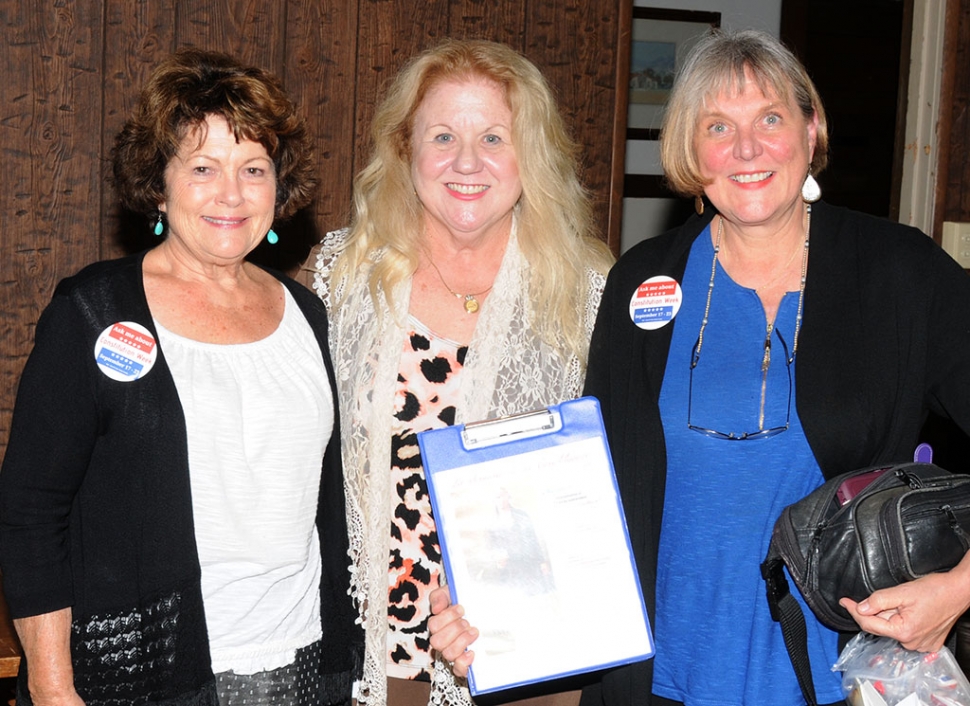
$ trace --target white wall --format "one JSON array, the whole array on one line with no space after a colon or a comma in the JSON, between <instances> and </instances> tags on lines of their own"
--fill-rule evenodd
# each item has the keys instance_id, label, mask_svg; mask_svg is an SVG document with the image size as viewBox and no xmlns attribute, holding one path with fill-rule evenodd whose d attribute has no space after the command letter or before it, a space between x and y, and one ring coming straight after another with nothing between
<instances>
[{"instance_id":1,"label":"white wall","mask_svg":"<svg viewBox=\"0 0 970 706\"><path fill-rule=\"evenodd\" d=\"M665 9L711 11L721 12L721 28L732 30L752 28L766 31L777 37L780 31L781 15L781 0L655 0L651 3L644 0L634 0L634 6L647 7L658 7L658 3ZM643 239L659 234L669 224L672 199L624 199L621 235L621 252ZM658 173L655 151L641 144L628 143L626 172L631 173Z\"/></svg>"},{"instance_id":2,"label":"white wall","mask_svg":"<svg viewBox=\"0 0 970 706\"><path fill-rule=\"evenodd\" d=\"M634 0L634 6L647 7L662 7L666 9L710 11L721 12L721 26L726 29L760 29L778 36L780 30L781 12L781 0L655 0L651 3L644 0Z\"/></svg>"}]
</instances>

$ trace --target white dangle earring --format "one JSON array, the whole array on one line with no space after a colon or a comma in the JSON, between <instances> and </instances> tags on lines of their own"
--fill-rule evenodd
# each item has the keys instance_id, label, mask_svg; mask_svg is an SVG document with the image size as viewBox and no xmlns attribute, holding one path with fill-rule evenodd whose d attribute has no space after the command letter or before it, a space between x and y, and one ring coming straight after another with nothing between
<instances>
[{"instance_id":1,"label":"white dangle earring","mask_svg":"<svg viewBox=\"0 0 970 706\"><path fill-rule=\"evenodd\" d=\"M802 188L801 193L803 200L807 203L816 203L821 197L821 190L819 185L811 173L808 173Z\"/></svg>"}]
</instances>

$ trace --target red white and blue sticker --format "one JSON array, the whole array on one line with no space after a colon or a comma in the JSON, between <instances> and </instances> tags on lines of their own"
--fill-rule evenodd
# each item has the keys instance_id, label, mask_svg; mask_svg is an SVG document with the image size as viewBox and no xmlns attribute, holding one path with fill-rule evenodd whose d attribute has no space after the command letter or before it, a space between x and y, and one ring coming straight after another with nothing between
<instances>
[{"instance_id":1,"label":"red white and blue sticker","mask_svg":"<svg viewBox=\"0 0 970 706\"><path fill-rule=\"evenodd\" d=\"M678 282L669 276L655 276L643 282L635 291L630 302L630 315L634 324L643 330L654 330L669 324L676 316L682 303L682 291Z\"/></svg>"},{"instance_id":2,"label":"red white and blue sticker","mask_svg":"<svg viewBox=\"0 0 970 706\"><path fill-rule=\"evenodd\" d=\"M144 376L152 369L157 357L157 342L149 330L140 324L130 321L116 322L105 329L99 336L94 348L95 360L102 373L114 380L124 382L134 381Z\"/></svg>"}]
</instances>

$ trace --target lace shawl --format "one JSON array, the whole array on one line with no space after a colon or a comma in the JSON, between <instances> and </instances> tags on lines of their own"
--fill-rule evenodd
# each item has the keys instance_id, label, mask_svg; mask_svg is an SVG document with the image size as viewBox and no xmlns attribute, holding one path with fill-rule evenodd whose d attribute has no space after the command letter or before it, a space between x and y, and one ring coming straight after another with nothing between
<instances>
[{"instance_id":1,"label":"lace shawl","mask_svg":"<svg viewBox=\"0 0 970 706\"><path fill-rule=\"evenodd\" d=\"M360 273L351 291L331 291L329 277L348 230L328 233L318 249L312 286L330 310L330 342L338 388L352 572L351 593L360 609L360 619L366 630L366 647L358 703L382 706L386 703L386 648L390 517L390 447L393 398L404 341L411 280L400 284L392 297L396 307L391 312L382 291L375 302L369 291L366 272ZM529 294L529 265L517 246L514 230L489 297L483 304L462 372L456 423L485 419L540 408L580 396L586 363L575 356L565 359L551 346L543 342L528 323L545 312L533 310ZM438 705L472 704L466 686L436 657L432 685L431 703ZM587 338L591 334L606 276L588 269L587 274L584 318Z\"/></svg>"}]
</instances>

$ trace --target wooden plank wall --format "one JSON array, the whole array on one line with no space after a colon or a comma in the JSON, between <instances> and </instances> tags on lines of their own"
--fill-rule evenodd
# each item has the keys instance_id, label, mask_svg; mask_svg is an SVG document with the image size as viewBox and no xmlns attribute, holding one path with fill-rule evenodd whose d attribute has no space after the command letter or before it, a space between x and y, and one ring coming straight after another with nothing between
<instances>
[{"instance_id":1,"label":"wooden plank wall","mask_svg":"<svg viewBox=\"0 0 970 706\"><path fill-rule=\"evenodd\" d=\"M0 0L0 159L4 165L0 203L0 451L5 449L17 380L32 343L33 328L57 281L91 262L150 246L149 223L119 210L108 178L110 146L147 74L158 59L179 46L192 45L229 52L276 72L310 119L323 185L315 205L279 230L282 242L275 248L260 246L257 259L291 271L324 231L346 224L353 177L365 153L367 127L384 83L409 56L446 36L487 38L507 42L541 66L559 96L564 113L585 152L584 181L595 196L601 232L618 231L618 192L610 183L623 171L614 164L614 135L625 126L615 120L618 32L623 0L75 0Z\"/></svg>"},{"instance_id":2,"label":"wooden plank wall","mask_svg":"<svg viewBox=\"0 0 970 706\"><path fill-rule=\"evenodd\" d=\"M937 234L942 232L942 221L970 222L970 142L970 0L950 0L947 9L947 34L945 48L945 92L950 98L947 112L941 118L941 130L948 132L946 141L941 141L941 146L946 147L940 157L940 181L937 188L942 191L942 208L937 204L936 225Z\"/></svg>"}]
</instances>

